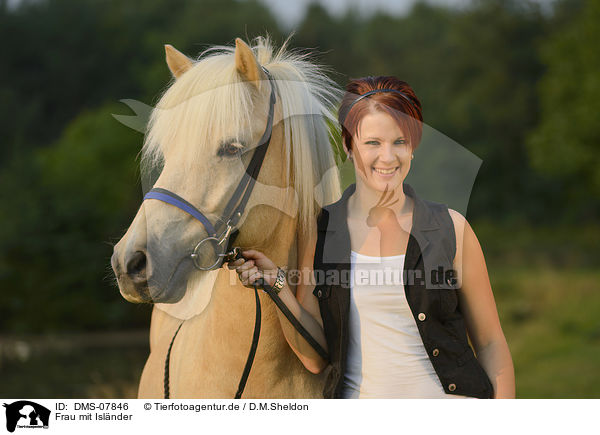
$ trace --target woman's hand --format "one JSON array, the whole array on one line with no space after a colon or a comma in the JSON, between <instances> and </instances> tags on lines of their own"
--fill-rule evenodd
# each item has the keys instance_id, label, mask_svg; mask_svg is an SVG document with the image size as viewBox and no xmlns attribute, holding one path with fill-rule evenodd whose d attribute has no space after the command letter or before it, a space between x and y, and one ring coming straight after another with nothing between
<instances>
[{"instance_id":1,"label":"woman's hand","mask_svg":"<svg viewBox=\"0 0 600 435\"><path fill-rule=\"evenodd\" d=\"M267 257L261 252L254 250L247 250L242 252L243 257L232 262L228 263L228 268L237 272L240 280L244 286L252 288L255 281L260 278L264 279L266 283L272 286L275 282L277 275L277 266Z\"/></svg>"},{"instance_id":2,"label":"woman's hand","mask_svg":"<svg viewBox=\"0 0 600 435\"><path fill-rule=\"evenodd\" d=\"M370 209L366 222L369 227L377 227L381 229L391 222L393 223L397 223L396 215L392 209L385 207L374 207Z\"/></svg>"},{"instance_id":3,"label":"woman's hand","mask_svg":"<svg viewBox=\"0 0 600 435\"><path fill-rule=\"evenodd\" d=\"M387 185L381 197L376 205L370 209L368 218L366 222L369 227L376 227L385 226L385 224L390 222L397 223L395 213L390 207L399 201L397 200L390 202L395 195L393 191L388 194L388 189Z\"/></svg>"}]
</instances>

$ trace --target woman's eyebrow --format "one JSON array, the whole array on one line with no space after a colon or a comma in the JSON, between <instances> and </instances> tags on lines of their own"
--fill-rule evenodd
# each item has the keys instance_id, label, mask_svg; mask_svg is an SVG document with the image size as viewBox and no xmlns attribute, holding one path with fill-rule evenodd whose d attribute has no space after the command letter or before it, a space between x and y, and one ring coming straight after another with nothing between
<instances>
[{"instance_id":1,"label":"woman's eyebrow","mask_svg":"<svg viewBox=\"0 0 600 435\"><path fill-rule=\"evenodd\" d=\"M377 137L369 136L370 137L365 137L364 140L373 139L382 141L381 140L381 139ZM396 139L396 140L399 139L404 139L404 136L398 136Z\"/></svg>"}]
</instances>

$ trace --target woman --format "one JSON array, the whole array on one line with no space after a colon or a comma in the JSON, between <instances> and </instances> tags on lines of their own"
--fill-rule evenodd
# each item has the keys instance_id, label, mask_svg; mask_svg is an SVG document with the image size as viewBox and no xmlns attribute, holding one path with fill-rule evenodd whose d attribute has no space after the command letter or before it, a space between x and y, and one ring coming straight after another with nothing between
<instances>
[{"instance_id":1,"label":"woman","mask_svg":"<svg viewBox=\"0 0 600 435\"><path fill-rule=\"evenodd\" d=\"M308 370L317 374L330 365L324 392L326 398L515 398L513 363L500 324L481 248L471 227L461 214L441 204L421 200L405 181L422 134L421 105L410 86L394 77L366 77L349 82L339 112L344 148L356 171L356 184L348 187L339 201L321 210L315 234L300 240L298 263L301 271L314 270L313 280L307 279L313 274L301 273L294 294L275 264L260 252L253 250L243 252L244 258L230 264L245 285L250 286L259 276L281 288L280 297L315 339L329 351L329 361L322 360L281 314L280 320L287 341ZM477 354L476 359L467 337L467 333Z\"/></svg>"}]
</instances>

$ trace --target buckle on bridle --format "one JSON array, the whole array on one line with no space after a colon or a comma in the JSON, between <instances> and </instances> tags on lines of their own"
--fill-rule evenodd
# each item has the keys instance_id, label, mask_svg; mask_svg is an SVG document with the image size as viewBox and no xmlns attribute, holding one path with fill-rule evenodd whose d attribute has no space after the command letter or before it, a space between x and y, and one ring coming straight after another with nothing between
<instances>
[{"instance_id":1,"label":"buckle on bridle","mask_svg":"<svg viewBox=\"0 0 600 435\"><path fill-rule=\"evenodd\" d=\"M231 262L243 257L242 254L242 249L239 247L234 247L232 250L224 254L218 254L223 257L223 261L226 262Z\"/></svg>"},{"instance_id":2,"label":"buckle on bridle","mask_svg":"<svg viewBox=\"0 0 600 435\"><path fill-rule=\"evenodd\" d=\"M200 241L195 247L192 253L190 256L196 268L204 271L213 270L219 267L223 261L228 262L241 257L241 252L240 248L234 248L231 252L224 253L218 252L222 249L225 250L224 244L228 239L242 213L237 212L232 219L227 222L225 230L217 237L213 236L208 237ZM213 249L214 249L216 255L216 259L214 263L207 267L200 264L200 251L205 243L214 243Z\"/></svg>"}]
</instances>

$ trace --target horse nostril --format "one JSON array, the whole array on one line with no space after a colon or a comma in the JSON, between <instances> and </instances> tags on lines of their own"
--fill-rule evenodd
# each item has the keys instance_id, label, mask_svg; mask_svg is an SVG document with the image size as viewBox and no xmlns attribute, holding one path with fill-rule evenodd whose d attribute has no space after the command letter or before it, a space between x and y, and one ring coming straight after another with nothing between
<instances>
[{"instance_id":1,"label":"horse nostril","mask_svg":"<svg viewBox=\"0 0 600 435\"><path fill-rule=\"evenodd\" d=\"M140 278L145 279L147 261L145 252L140 251L136 251L132 255L127 262L126 266L126 270L128 275L133 278Z\"/></svg>"}]
</instances>

